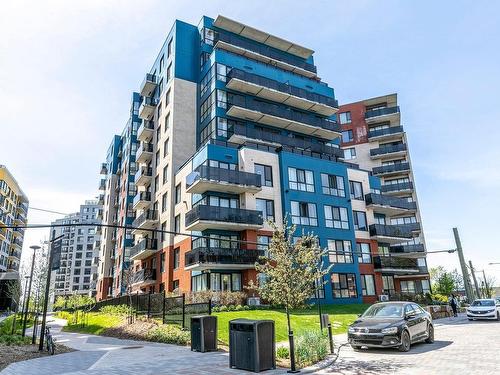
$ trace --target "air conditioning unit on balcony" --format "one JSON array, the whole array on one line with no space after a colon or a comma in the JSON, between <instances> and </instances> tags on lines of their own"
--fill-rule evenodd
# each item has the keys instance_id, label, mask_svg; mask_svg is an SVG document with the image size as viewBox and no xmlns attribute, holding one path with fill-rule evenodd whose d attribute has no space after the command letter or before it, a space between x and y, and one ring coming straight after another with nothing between
<instances>
[{"instance_id":1,"label":"air conditioning unit on balcony","mask_svg":"<svg viewBox=\"0 0 500 375\"><path fill-rule=\"evenodd\" d=\"M389 295L379 295L379 301L384 302L388 302L389 300Z\"/></svg>"}]
</instances>

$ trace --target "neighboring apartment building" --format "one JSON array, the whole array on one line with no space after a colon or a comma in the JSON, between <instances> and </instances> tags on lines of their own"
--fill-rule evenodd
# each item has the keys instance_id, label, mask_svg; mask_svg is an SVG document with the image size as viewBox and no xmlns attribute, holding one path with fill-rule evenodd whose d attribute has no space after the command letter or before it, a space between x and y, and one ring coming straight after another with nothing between
<instances>
[{"instance_id":1,"label":"neighboring apartment building","mask_svg":"<svg viewBox=\"0 0 500 375\"><path fill-rule=\"evenodd\" d=\"M374 300L383 293L381 277L374 264L379 233L372 234L369 229L376 221L375 207L382 198L380 179L372 175L371 169L344 162L340 144L342 128L335 119L338 108L333 89L318 77L311 50L219 15L216 20L204 16L197 27L177 20L139 89L141 103L138 112L141 123L137 132L138 146L136 155L135 196L132 206L135 216L132 233L136 242L127 255L134 274L130 284L121 279L122 291L131 284L132 290L143 292L161 291L242 290L249 281L258 278L253 264L266 251L272 232L266 220L281 223L286 215L298 228L297 233L304 231L318 235L321 246L329 249L329 261L335 264L320 294L328 303L355 303ZM400 241L414 235L405 226L395 225L390 241ZM398 210L406 201L396 199L384 202L387 211ZM375 202L369 201L363 192L367 193ZM105 278L101 276L99 282L105 284Z\"/></svg>"},{"instance_id":2,"label":"neighboring apartment building","mask_svg":"<svg viewBox=\"0 0 500 375\"><path fill-rule=\"evenodd\" d=\"M78 212L66 216L51 223L59 226L52 228L51 239L57 238L62 235L61 261L60 268L53 272L54 293L55 297L76 294L95 295L95 282L97 270L95 265L99 250L95 247L98 243L96 232L100 222L99 215L102 211L102 207L97 200L87 200L80 208ZM77 226L74 224L87 224Z\"/></svg>"},{"instance_id":3,"label":"neighboring apartment building","mask_svg":"<svg viewBox=\"0 0 500 375\"><path fill-rule=\"evenodd\" d=\"M380 191L384 196L382 200L366 196L367 201L373 205L375 212L375 224L370 227L370 235L373 240L373 246L377 248L377 254L374 258L374 267L377 277L381 277L383 294L392 294L399 292L411 294L430 291L430 286L425 254L425 244L418 205L415 184L406 134L401 124L400 108L397 103L397 94L391 94L342 105L339 110L338 118L342 128L342 144L346 160L357 164L362 168L372 171L373 175L379 177L381 181ZM409 230L412 236L403 240L396 237L392 240L389 235L399 230ZM386 210L391 204L399 209Z\"/></svg>"},{"instance_id":4,"label":"neighboring apartment building","mask_svg":"<svg viewBox=\"0 0 500 375\"><path fill-rule=\"evenodd\" d=\"M1 225L27 225L28 199L13 176L9 171L6 166L0 164L0 311L10 308L14 308L13 302L6 290L7 284L12 280L20 281L19 271L25 228L8 229L10 228L2 228Z\"/></svg>"}]
</instances>

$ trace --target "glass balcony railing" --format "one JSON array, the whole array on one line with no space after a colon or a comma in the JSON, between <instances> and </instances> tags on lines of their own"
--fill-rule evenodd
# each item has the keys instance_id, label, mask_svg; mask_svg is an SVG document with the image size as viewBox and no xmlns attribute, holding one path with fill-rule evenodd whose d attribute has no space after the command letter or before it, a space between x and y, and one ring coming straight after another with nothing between
<instances>
[{"instance_id":1,"label":"glass balcony railing","mask_svg":"<svg viewBox=\"0 0 500 375\"><path fill-rule=\"evenodd\" d=\"M410 166L408 162L403 162L401 163L397 163L378 167L374 167L372 171L374 175L380 175L390 173L409 171L410 170Z\"/></svg>"},{"instance_id":2,"label":"glass balcony railing","mask_svg":"<svg viewBox=\"0 0 500 375\"><path fill-rule=\"evenodd\" d=\"M188 226L199 220L214 221L259 225L263 225L262 213L259 211L236 208L223 207L203 205L197 205L185 215L185 225Z\"/></svg>"},{"instance_id":3,"label":"glass balcony railing","mask_svg":"<svg viewBox=\"0 0 500 375\"><path fill-rule=\"evenodd\" d=\"M421 253L425 252L425 248L423 244L405 244L401 245L393 245L389 247L389 250L391 254L401 254L403 255L409 253Z\"/></svg>"},{"instance_id":4,"label":"glass balcony railing","mask_svg":"<svg viewBox=\"0 0 500 375\"><path fill-rule=\"evenodd\" d=\"M187 178L186 183L187 189L198 180L206 180L219 182L223 182L231 184L249 186L261 187L261 176L257 174L242 171L225 169L203 165L199 165Z\"/></svg>"},{"instance_id":5,"label":"glass balcony railing","mask_svg":"<svg viewBox=\"0 0 500 375\"><path fill-rule=\"evenodd\" d=\"M157 78L155 75L147 73L142 83L141 84L140 89L141 95L144 95L151 91L151 87L152 88L156 87L157 82Z\"/></svg>"},{"instance_id":6,"label":"glass balcony railing","mask_svg":"<svg viewBox=\"0 0 500 375\"><path fill-rule=\"evenodd\" d=\"M390 192L413 190L413 183L411 182L400 182L402 183L386 184L381 186L381 191L385 193Z\"/></svg>"},{"instance_id":7,"label":"glass balcony railing","mask_svg":"<svg viewBox=\"0 0 500 375\"><path fill-rule=\"evenodd\" d=\"M407 145L403 143L388 146L384 146L370 150L370 155L373 156L383 155L388 154L405 151L407 150Z\"/></svg>"},{"instance_id":8,"label":"glass balcony railing","mask_svg":"<svg viewBox=\"0 0 500 375\"><path fill-rule=\"evenodd\" d=\"M369 138L379 137L384 136L391 135L404 132L404 130L402 126L391 126L391 127L380 129L369 130L368 137Z\"/></svg>"},{"instance_id":9,"label":"glass balcony railing","mask_svg":"<svg viewBox=\"0 0 500 375\"><path fill-rule=\"evenodd\" d=\"M259 260L259 257L264 255L264 251L258 250L239 249L227 248L202 247L191 250L185 254L185 265L188 266L195 264L240 264L252 266Z\"/></svg>"},{"instance_id":10,"label":"glass balcony railing","mask_svg":"<svg viewBox=\"0 0 500 375\"><path fill-rule=\"evenodd\" d=\"M132 226L135 227L140 227L147 221L157 221L158 219L158 211L156 210L146 210L133 221Z\"/></svg>"},{"instance_id":11,"label":"glass balcony railing","mask_svg":"<svg viewBox=\"0 0 500 375\"><path fill-rule=\"evenodd\" d=\"M151 202L151 192L140 192L134 197L133 204L134 206L140 202Z\"/></svg>"},{"instance_id":12,"label":"glass balcony railing","mask_svg":"<svg viewBox=\"0 0 500 375\"><path fill-rule=\"evenodd\" d=\"M375 109L371 110L367 110L365 113L365 119L388 115L398 113L400 112L399 106L395 106L393 107L388 107Z\"/></svg>"},{"instance_id":13,"label":"glass balcony railing","mask_svg":"<svg viewBox=\"0 0 500 375\"><path fill-rule=\"evenodd\" d=\"M411 224L391 225L377 224L373 224L369 226L369 231L371 236L377 236L392 237L405 239L414 238L414 232L420 229L420 223L413 223Z\"/></svg>"},{"instance_id":14,"label":"glass balcony railing","mask_svg":"<svg viewBox=\"0 0 500 375\"><path fill-rule=\"evenodd\" d=\"M416 210L417 206L416 207L416 202L411 202L406 199L402 198L393 197L380 194L371 193L366 195L365 194L365 199L366 205L377 205L388 206L402 209L411 210Z\"/></svg>"},{"instance_id":15,"label":"glass balcony railing","mask_svg":"<svg viewBox=\"0 0 500 375\"><path fill-rule=\"evenodd\" d=\"M132 279L133 279L132 283L137 283L152 282L156 280L156 269L151 269L147 268L149 269L142 269L134 273Z\"/></svg>"},{"instance_id":16,"label":"glass balcony railing","mask_svg":"<svg viewBox=\"0 0 500 375\"><path fill-rule=\"evenodd\" d=\"M150 153L154 152L153 151L153 143L141 142L139 147L137 151L137 156L145 152Z\"/></svg>"},{"instance_id":17,"label":"glass balcony railing","mask_svg":"<svg viewBox=\"0 0 500 375\"><path fill-rule=\"evenodd\" d=\"M375 270L391 270L396 271L418 273L428 273L427 266L420 266L418 263L418 259L412 258L395 257L387 256L374 256L373 261Z\"/></svg>"},{"instance_id":18,"label":"glass balcony railing","mask_svg":"<svg viewBox=\"0 0 500 375\"><path fill-rule=\"evenodd\" d=\"M146 167L142 166L144 167L139 168L135 175L135 181L139 180L142 177L152 177L153 173L153 171L151 167Z\"/></svg>"}]
</instances>

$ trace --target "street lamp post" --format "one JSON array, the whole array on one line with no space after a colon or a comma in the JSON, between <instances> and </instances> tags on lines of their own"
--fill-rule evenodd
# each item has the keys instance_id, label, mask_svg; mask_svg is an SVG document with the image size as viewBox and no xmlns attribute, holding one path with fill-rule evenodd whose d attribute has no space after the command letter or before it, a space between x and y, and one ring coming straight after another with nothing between
<instances>
[{"instance_id":1,"label":"street lamp post","mask_svg":"<svg viewBox=\"0 0 500 375\"><path fill-rule=\"evenodd\" d=\"M33 254L31 267L30 278L28 289L24 319L22 333L22 335L24 338L26 329L28 312L29 312L29 300L31 292L32 281L33 277L34 268L36 253L37 250L40 249L40 246L34 245L29 247L33 250Z\"/></svg>"}]
</instances>

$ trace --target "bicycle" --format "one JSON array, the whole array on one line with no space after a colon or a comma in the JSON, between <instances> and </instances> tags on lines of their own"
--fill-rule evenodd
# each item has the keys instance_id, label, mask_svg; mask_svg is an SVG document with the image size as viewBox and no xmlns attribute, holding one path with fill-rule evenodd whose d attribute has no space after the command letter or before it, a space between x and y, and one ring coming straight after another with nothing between
<instances>
[{"instance_id":1,"label":"bicycle","mask_svg":"<svg viewBox=\"0 0 500 375\"><path fill-rule=\"evenodd\" d=\"M46 348L50 355L54 355L55 351L55 341L52 336L50 332L50 327L46 327L45 338L46 336Z\"/></svg>"}]
</instances>

